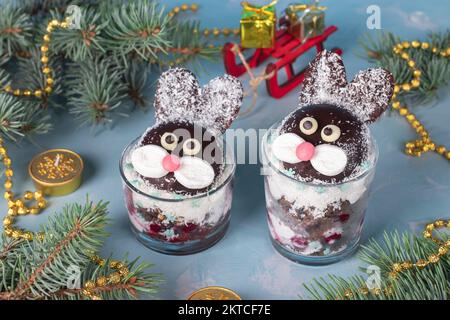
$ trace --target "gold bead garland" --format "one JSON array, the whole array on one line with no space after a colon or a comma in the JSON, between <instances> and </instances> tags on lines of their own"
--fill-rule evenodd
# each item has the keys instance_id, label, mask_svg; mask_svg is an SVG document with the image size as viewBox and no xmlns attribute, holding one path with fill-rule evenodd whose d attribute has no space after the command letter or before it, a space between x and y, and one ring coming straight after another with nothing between
<instances>
[{"instance_id":1,"label":"gold bead garland","mask_svg":"<svg viewBox=\"0 0 450 320\"><path fill-rule=\"evenodd\" d=\"M216 28L209 29L205 29L201 31L197 30L194 30L194 34L195 33L201 32L203 36L208 37L211 35L215 37L224 36L226 37L231 36L236 36L240 35L240 29L238 28L224 28L220 29L215 27ZM180 12L184 12L188 11L197 12L199 7L198 4L194 3L192 4L183 4L179 6L175 6L168 14L169 17L173 17L180 13Z\"/></svg>"},{"instance_id":2,"label":"gold bead garland","mask_svg":"<svg viewBox=\"0 0 450 320\"><path fill-rule=\"evenodd\" d=\"M41 191L34 191L36 192L26 191L22 196L16 197L12 191L13 185L12 179L13 175L12 164L11 158L8 156L6 147L4 146L4 142L2 138L0 138L0 156L5 168L6 181L4 183L5 192L4 197L8 204L8 212L3 220L4 234L15 239L24 239L29 241L33 240L36 236L40 239L42 239L43 235L42 233L35 234L30 231L26 231L21 229L13 228L14 221L17 216L31 214L35 215L40 213L47 205L47 203ZM26 203L35 200L35 205L27 206Z\"/></svg>"},{"instance_id":3,"label":"gold bead garland","mask_svg":"<svg viewBox=\"0 0 450 320\"><path fill-rule=\"evenodd\" d=\"M169 17L173 17L180 13L181 11L185 11L184 12L191 10L190 11L194 12L198 11L198 4L194 3L192 4L183 4L180 6L175 6L168 14Z\"/></svg>"},{"instance_id":4,"label":"gold bead garland","mask_svg":"<svg viewBox=\"0 0 450 320\"><path fill-rule=\"evenodd\" d=\"M47 33L43 37L43 43L40 48L41 54L41 70L44 76L45 84L45 88L27 89L20 89L14 88L7 84L4 88L0 88L0 92L3 92L11 94L15 96L27 96L25 97L33 96L37 98L41 98L46 95L50 94L53 90L54 81L52 68L49 65L49 57L48 53L49 49L49 45L51 41L51 34L56 28L60 28L64 29L68 28L69 24L68 18L67 20L61 22L57 20L51 20L48 24L46 29Z\"/></svg>"},{"instance_id":5,"label":"gold bead garland","mask_svg":"<svg viewBox=\"0 0 450 320\"><path fill-rule=\"evenodd\" d=\"M203 36L208 37L211 35L215 37L219 37L221 35L226 37L231 36L236 36L240 35L240 29L236 28L235 29L225 28L221 29L217 28L212 28L214 29L204 29L202 32Z\"/></svg>"},{"instance_id":6,"label":"gold bead garland","mask_svg":"<svg viewBox=\"0 0 450 320\"><path fill-rule=\"evenodd\" d=\"M412 60L410 56L405 50L409 49L424 50L430 50L434 54L446 58L450 56L450 48L440 50L438 47L432 47L428 42L410 41L412 42L405 41L395 45L393 48L393 52L404 60L412 72L413 78L410 83L398 84L394 85L394 93L392 99L392 108L405 118L408 122L415 130L420 137L420 138L406 143L405 148L405 153L411 156L419 157L424 153L432 151L438 153L450 161L450 153L446 147L438 144L430 138L430 135L423 125L409 109L407 106L401 104L397 97L402 91L407 92L413 89L420 87L422 73L418 68L415 61Z\"/></svg>"},{"instance_id":7,"label":"gold bead garland","mask_svg":"<svg viewBox=\"0 0 450 320\"><path fill-rule=\"evenodd\" d=\"M445 256L448 252L450 245L450 238L444 241L440 240L432 235L433 231L437 229L444 228L450 228L450 220L446 221L442 220L438 220L433 223L428 223L422 236L426 239L429 239L436 243L439 247L437 252L429 255L426 259L421 259L414 263L407 261L402 262L393 264L391 272L389 274L390 279L396 279L399 273L414 268L422 269L431 264L434 264L439 262L442 256Z\"/></svg>"},{"instance_id":8,"label":"gold bead garland","mask_svg":"<svg viewBox=\"0 0 450 320\"><path fill-rule=\"evenodd\" d=\"M101 296L96 292L107 290L105 287L109 285L117 285L129 274L129 270L122 262L113 260L109 262L109 268L117 270L107 276L101 276L94 280L90 280L85 283L82 292L83 295L90 299L95 300L101 300ZM101 258L96 255L92 255L91 258L92 262L102 267L107 261Z\"/></svg>"},{"instance_id":9,"label":"gold bead garland","mask_svg":"<svg viewBox=\"0 0 450 320\"><path fill-rule=\"evenodd\" d=\"M7 151L2 138L0 138L0 156L5 168L6 181L4 183L5 192L4 197L8 204L8 211L6 216L3 221L4 229L4 233L8 236L17 239L33 240L37 236L40 240L44 235L41 233L36 234L22 229L13 228L14 219L19 215L38 214L48 205L41 191L34 191L36 192L26 191L22 196L16 197L12 191L13 184L12 179L13 174L11 158L8 156ZM49 65L49 58L48 54L51 35L55 28L68 28L69 24L67 19L62 22L55 20L51 20L47 26L47 32L43 37L43 44L41 47L41 61L42 65L41 69L46 83L46 87L41 89L14 89L9 85L5 86L2 91L18 96L34 96L41 99L43 95L51 93L54 82L52 75L53 71ZM36 201L34 205L28 206L25 204L33 200Z\"/></svg>"},{"instance_id":10,"label":"gold bead garland","mask_svg":"<svg viewBox=\"0 0 450 320\"><path fill-rule=\"evenodd\" d=\"M390 280L395 281L402 272L415 268L421 270L432 264L436 264L440 262L442 257L446 255L450 249L450 237L445 240L441 240L436 237L433 237L433 232L437 229L446 228L450 229L450 220L445 221L443 220L437 220L432 223L427 224L423 233L423 237L432 241L439 246L436 252L431 254L424 259L420 259L415 262L407 261L394 263L391 267L391 271L387 274ZM366 287L362 287L358 289L359 293L365 296L372 294L379 297L382 294L388 296L393 294L393 286L391 284L382 289L378 288L370 290ZM345 289L343 297L337 297L336 300L345 299L350 299L355 296L355 292L351 289Z\"/></svg>"}]
</instances>

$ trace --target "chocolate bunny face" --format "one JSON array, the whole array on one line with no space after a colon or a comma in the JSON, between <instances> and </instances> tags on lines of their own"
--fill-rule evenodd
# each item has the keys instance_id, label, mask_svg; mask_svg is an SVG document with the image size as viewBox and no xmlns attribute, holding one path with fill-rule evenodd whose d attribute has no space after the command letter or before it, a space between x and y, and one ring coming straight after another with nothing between
<instances>
[{"instance_id":1,"label":"chocolate bunny face","mask_svg":"<svg viewBox=\"0 0 450 320\"><path fill-rule=\"evenodd\" d=\"M165 71L159 79L155 97L156 124L145 132L131 157L134 168L148 183L158 189L186 195L194 195L206 191L222 172L223 168L223 152L216 139L217 135L223 133L231 124L237 115L243 98L243 90L240 81L233 77L227 75L213 79L204 88L200 88L196 78L189 70L178 68Z\"/></svg>"},{"instance_id":2,"label":"chocolate bunny face","mask_svg":"<svg viewBox=\"0 0 450 320\"><path fill-rule=\"evenodd\" d=\"M393 89L394 83L392 75L384 69L371 69L358 73L354 80L348 84L346 79L345 70L340 56L331 52L323 51L314 59L306 73L302 91L300 95L300 107L285 119L279 133L273 144L272 149L276 158L282 162L284 168L293 172L294 176L305 181L313 181L325 183L339 183L350 177L368 158L370 138L370 133L367 124L376 121L387 108Z\"/></svg>"}]
</instances>

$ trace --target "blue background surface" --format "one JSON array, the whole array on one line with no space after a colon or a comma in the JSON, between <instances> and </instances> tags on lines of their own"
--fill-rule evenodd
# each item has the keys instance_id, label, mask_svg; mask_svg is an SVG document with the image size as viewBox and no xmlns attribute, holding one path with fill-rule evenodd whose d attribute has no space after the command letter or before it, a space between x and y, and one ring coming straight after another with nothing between
<instances>
[{"instance_id":1,"label":"blue background surface","mask_svg":"<svg viewBox=\"0 0 450 320\"><path fill-rule=\"evenodd\" d=\"M331 273L345 276L356 273L359 262L356 256L328 267L310 267L298 265L280 256L271 246L266 223L263 184L258 165L240 165L237 170L231 226L224 239L211 249L191 256L175 257L152 252L136 241L131 231L123 201L118 165L120 154L128 142L139 135L154 122L153 108L146 112L136 111L127 118L121 118L113 129L98 132L79 126L67 113L61 112L52 116L56 127L50 134L35 138L34 144L24 141L18 146L9 146L15 169L15 191L33 189L26 170L29 160L37 153L50 148L70 148L81 154L86 163L83 186L70 196L49 199L51 207L38 216L29 216L18 219L21 226L34 229L69 202L84 202L87 193L95 201L102 199L110 202L109 208L112 220L109 230L111 235L101 253L119 258L127 251L131 257L141 256L143 260L153 262L155 266L152 271L164 274L165 281L161 287L159 298L185 299L193 290L210 285L221 285L233 289L245 299L295 299L304 292L301 284ZM415 138L415 133L403 119L395 115L385 117L372 128L380 147L380 158L362 239L363 244L371 237L380 238L384 230L398 229L419 232L425 223L436 218L450 216L450 177L449 162L434 153L426 154L420 159L408 157L402 153L405 141ZM376 33L366 28L366 8L372 4L380 5L382 29L394 32L406 40L423 39L428 31L445 31L450 25L448 17L450 2L441 0L363 1L359 0L325 1L321 3L328 6L326 21L339 27L339 31L331 36L326 44L327 49L339 45L343 50L348 76L352 77L359 70L369 67L368 62L356 55L359 49L356 40L366 32ZM292 92L282 100L275 100L267 96L264 86L260 86L257 110L249 116L234 123L233 128L266 128L283 117L295 108L298 92ZM419 106L414 111L423 122L433 138L450 146L450 98L447 86L440 91L440 99L431 106ZM238 27L240 11L240 0L225 0L221 1L199 0L200 10L195 16L201 19L203 27ZM199 76L202 83L225 72L221 61L214 63L206 63ZM279 13L290 1L283 1L276 5ZM170 7L181 1L163 1ZM6 212L6 202L2 199L0 205ZM248 76L242 76L242 80L248 84Z\"/></svg>"}]
</instances>

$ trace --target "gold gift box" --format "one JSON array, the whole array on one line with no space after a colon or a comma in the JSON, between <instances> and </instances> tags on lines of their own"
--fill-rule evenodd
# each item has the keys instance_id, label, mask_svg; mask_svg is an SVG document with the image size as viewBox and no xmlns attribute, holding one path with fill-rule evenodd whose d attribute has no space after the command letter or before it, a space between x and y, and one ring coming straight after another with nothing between
<instances>
[{"instance_id":1,"label":"gold gift box","mask_svg":"<svg viewBox=\"0 0 450 320\"><path fill-rule=\"evenodd\" d=\"M286 12L285 18L287 22L287 31L296 38L300 40L305 40L312 37L316 36L320 34L324 31L325 27L325 15L324 10L326 10L326 7L311 5L300 4L296 5L295 4L287 7L285 12Z\"/></svg>"},{"instance_id":2,"label":"gold gift box","mask_svg":"<svg viewBox=\"0 0 450 320\"><path fill-rule=\"evenodd\" d=\"M241 30L241 46L244 48L270 48L274 47L275 42L276 22L275 1L270 4L262 7L254 6L244 2L243 5L243 11L240 22Z\"/></svg>"}]
</instances>

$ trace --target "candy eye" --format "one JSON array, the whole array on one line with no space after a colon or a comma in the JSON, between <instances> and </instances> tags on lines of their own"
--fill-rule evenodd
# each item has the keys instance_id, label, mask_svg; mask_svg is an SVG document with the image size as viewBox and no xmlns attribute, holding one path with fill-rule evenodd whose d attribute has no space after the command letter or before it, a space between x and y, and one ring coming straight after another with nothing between
<instances>
[{"instance_id":1,"label":"candy eye","mask_svg":"<svg viewBox=\"0 0 450 320\"><path fill-rule=\"evenodd\" d=\"M322 140L323 140L326 142L334 142L339 139L340 135L341 137L341 132L340 128L334 125L327 125L322 129L321 136Z\"/></svg>"},{"instance_id":2,"label":"candy eye","mask_svg":"<svg viewBox=\"0 0 450 320\"><path fill-rule=\"evenodd\" d=\"M300 122L300 128L301 132L307 135L311 135L315 133L316 132L318 128L318 124L317 120L311 117L304 117Z\"/></svg>"},{"instance_id":3,"label":"candy eye","mask_svg":"<svg viewBox=\"0 0 450 320\"><path fill-rule=\"evenodd\" d=\"M195 139L188 139L184 142L183 147L183 153L186 155L191 156L195 155L199 153L201 149L201 145L199 141Z\"/></svg>"},{"instance_id":4,"label":"candy eye","mask_svg":"<svg viewBox=\"0 0 450 320\"><path fill-rule=\"evenodd\" d=\"M176 148L178 143L178 139L176 135L172 133L167 132L163 134L161 138L161 145L167 150L172 151Z\"/></svg>"}]
</instances>

